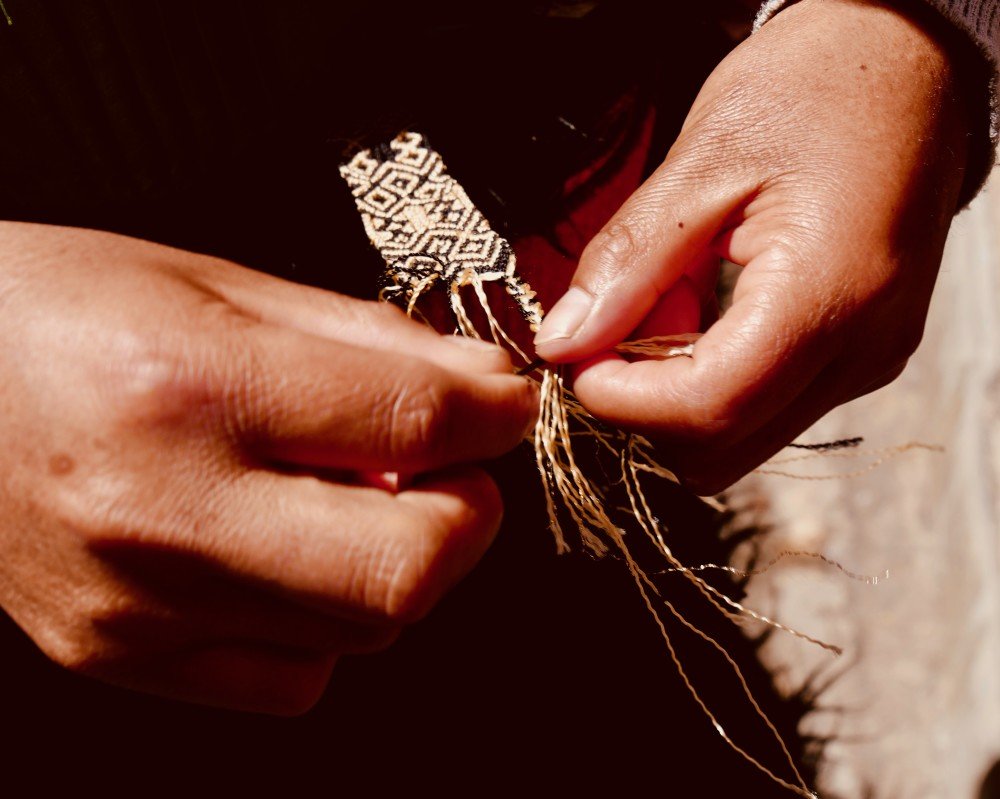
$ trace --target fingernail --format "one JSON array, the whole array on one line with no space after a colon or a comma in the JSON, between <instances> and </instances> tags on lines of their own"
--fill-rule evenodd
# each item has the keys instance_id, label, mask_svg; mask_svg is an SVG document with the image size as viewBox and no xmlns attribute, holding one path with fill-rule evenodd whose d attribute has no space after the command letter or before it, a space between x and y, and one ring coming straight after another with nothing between
<instances>
[{"instance_id":1,"label":"fingernail","mask_svg":"<svg viewBox=\"0 0 1000 799\"><path fill-rule=\"evenodd\" d=\"M547 314L534 340L536 346L554 341L572 338L579 330L589 315L593 304L591 296L584 290L577 287L571 287L566 293Z\"/></svg>"}]
</instances>

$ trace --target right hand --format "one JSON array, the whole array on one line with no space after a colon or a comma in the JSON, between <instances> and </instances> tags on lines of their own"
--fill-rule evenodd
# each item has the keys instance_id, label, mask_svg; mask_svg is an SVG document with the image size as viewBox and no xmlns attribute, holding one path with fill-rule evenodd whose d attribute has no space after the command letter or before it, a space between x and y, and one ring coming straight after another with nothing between
<instances>
[{"instance_id":1,"label":"right hand","mask_svg":"<svg viewBox=\"0 0 1000 799\"><path fill-rule=\"evenodd\" d=\"M67 668L144 691L218 706L284 714L306 711L323 692L338 654L372 651L390 643L402 625L420 618L484 553L497 529L502 509L497 488L472 462L501 455L523 439L538 406L534 387L512 374L509 359L499 349L437 335L391 308L293 284L215 259L106 233L14 223L0 225L0 604L49 657ZM395 493L364 486L357 476L382 471L419 475L408 489Z\"/></svg>"}]
</instances>

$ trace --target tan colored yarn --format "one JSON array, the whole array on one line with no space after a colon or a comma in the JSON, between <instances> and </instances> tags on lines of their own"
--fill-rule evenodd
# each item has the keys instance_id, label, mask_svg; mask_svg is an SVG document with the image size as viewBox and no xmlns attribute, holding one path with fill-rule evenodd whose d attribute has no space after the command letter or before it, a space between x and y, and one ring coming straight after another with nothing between
<instances>
[{"instance_id":1,"label":"tan colored yarn","mask_svg":"<svg viewBox=\"0 0 1000 799\"><path fill-rule=\"evenodd\" d=\"M386 283L379 297L399 302L412 315L420 316L419 301L431 290L445 288L459 336L482 338L464 303L470 294L485 316L488 338L520 357L540 383L540 413L531 440L547 504L548 521L559 553L569 551L573 534L584 548L596 556L616 552L626 565L687 690L728 746L774 781L799 796L816 797L803 780L784 741L753 696L738 665L720 643L688 621L636 560L625 540L630 531L643 535L667 563L657 574L678 573L688 580L712 607L736 624L761 623L803 639L838 656L842 650L747 608L705 581L699 574L712 569L745 576L762 573L787 556L815 557L852 577L875 585L879 579L853 574L834 561L815 553L785 551L760 570L751 572L713 564L686 567L672 553L666 533L647 501L642 481L656 479L677 482L676 475L656 461L652 446L645 438L606 426L590 415L566 387L560 372L534 364L496 320L485 291L486 283L501 283L532 330L539 328L544 313L531 288L517 274L515 254L508 243L492 229L459 184L449 176L440 156L426 145L419 134L403 133L388 145L359 152L340 171L352 191L367 234L387 262ZM671 618L710 645L729 664L749 703L778 745L791 777L784 779L730 738L701 696L678 658L664 619ZM759 472L809 479L831 479L864 473L890 457L924 445L912 444L883 451L817 452L777 460ZM596 446L618 470L614 480L626 488L628 508L608 508L602 488L588 476L573 448L581 438ZM647 358L692 357L696 335L653 338L623 343L616 348L620 353ZM838 475L800 475L770 467L827 457L870 457L872 462L862 469Z\"/></svg>"}]
</instances>

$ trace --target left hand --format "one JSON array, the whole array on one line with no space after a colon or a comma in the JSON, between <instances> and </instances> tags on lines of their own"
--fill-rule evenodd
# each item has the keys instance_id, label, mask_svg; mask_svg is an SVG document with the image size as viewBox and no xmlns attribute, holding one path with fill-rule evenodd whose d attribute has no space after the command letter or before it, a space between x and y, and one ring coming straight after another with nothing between
<instances>
[{"instance_id":1,"label":"left hand","mask_svg":"<svg viewBox=\"0 0 1000 799\"><path fill-rule=\"evenodd\" d=\"M957 208L967 154L968 118L949 52L937 37L889 4L870 0L802 0L781 13L727 57L707 80L666 160L587 247L567 295L550 312L535 341L539 356L553 362L576 362L574 390L597 417L646 433L665 448L665 459L688 486L703 494L719 491L771 456L833 407L885 385L899 374L918 344L951 219ZM720 256L742 266L732 308L697 342L692 359L629 362L608 350L627 338L697 330L703 300L712 292Z\"/></svg>"}]
</instances>

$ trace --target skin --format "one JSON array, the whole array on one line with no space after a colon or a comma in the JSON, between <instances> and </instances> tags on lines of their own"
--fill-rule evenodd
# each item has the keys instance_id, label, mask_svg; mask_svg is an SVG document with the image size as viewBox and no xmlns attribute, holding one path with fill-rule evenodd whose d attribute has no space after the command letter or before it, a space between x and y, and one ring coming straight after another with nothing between
<instances>
[{"instance_id":1,"label":"skin","mask_svg":"<svg viewBox=\"0 0 1000 799\"><path fill-rule=\"evenodd\" d=\"M730 54L707 80L666 160L585 250L569 291L549 314L535 341L539 356L556 363L574 363L575 391L585 406L602 419L646 433L660 444L663 457L689 486L703 494L716 493L763 462L835 406L883 386L898 376L919 342L943 248L963 180L969 128L953 61L939 39L891 5L863 0L804 0L786 9ZM689 359L630 362L606 350L624 339L696 330L721 257L742 266L732 308L708 329Z\"/></svg>"},{"instance_id":2,"label":"skin","mask_svg":"<svg viewBox=\"0 0 1000 799\"><path fill-rule=\"evenodd\" d=\"M0 430L0 603L51 659L72 670L149 692L233 708L284 714L302 713L322 694L338 655L374 651L389 644L402 626L418 619L480 558L498 529L502 508L497 489L483 471L467 464L500 455L520 442L537 412L537 393L498 348L441 337L390 308L288 283L219 260L106 233L3 222L0 226L0 401L4 423ZM386 491L385 471L418 475L404 491Z\"/></svg>"}]
</instances>

